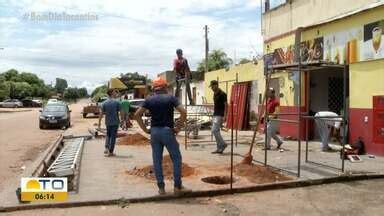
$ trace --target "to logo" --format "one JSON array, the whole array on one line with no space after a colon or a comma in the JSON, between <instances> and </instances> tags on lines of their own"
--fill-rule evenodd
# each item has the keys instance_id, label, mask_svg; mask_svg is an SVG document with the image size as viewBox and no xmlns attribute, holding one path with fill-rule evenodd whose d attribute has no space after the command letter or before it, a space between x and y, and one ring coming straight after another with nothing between
<instances>
[{"instance_id":1,"label":"to logo","mask_svg":"<svg viewBox=\"0 0 384 216\"><path fill-rule=\"evenodd\" d=\"M54 201L62 201L67 199L67 193L68 187L67 182L67 178L21 178L21 201L47 201L49 200Z\"/></svg>"}]
</instances>

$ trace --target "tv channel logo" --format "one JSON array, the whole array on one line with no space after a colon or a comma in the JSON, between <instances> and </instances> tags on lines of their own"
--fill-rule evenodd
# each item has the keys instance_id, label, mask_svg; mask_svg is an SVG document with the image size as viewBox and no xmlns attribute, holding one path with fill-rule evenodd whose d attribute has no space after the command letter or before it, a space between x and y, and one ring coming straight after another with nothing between
<instances>
[{"instance_id":1,"label":"tv channel logo","mask_svg":"<svg viewBox=\"0 0 384 216\"><path fill-rule=\"evenodd\" d=\"M21 201L66 201L68 197L68 189L67 178L46 177L42 178L21 178Z\"/></svg>"}]
</instances>

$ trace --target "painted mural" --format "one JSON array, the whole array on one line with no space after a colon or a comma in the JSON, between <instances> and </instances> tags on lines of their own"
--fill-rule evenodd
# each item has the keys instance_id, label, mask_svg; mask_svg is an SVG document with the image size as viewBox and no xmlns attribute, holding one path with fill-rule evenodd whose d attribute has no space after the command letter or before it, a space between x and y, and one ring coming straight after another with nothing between
<instances>
[{"instance_id":1,"label":"painted mural","mask_svg":"<svg viewBox=\"0 0 384 216\"><path fill-rule=\"evenodd\" d=\"M303 63L314 62L322 60L329 63L342 64L345 62L349 64L361 61L365 61L384 58L384 20L380 20L363 26L329 34L310 40L301 42L300 49L301 58ZM295 59L294 45L287 46L289 47L275 49L273 53L273 58L272 65L285 64L290 64L294 63Z\"/></svg>"},{"instance_id":2,"label":"painted mural","mask_svg":"<svg viewBox=\"0 0 384 216\"><path fill-rule=\"evenodd\" d=\"M314 39L302 42L301 41L300 48L301 58L302 62L306 63L307 62L313 62L323 60L323 53L324 49L323 40L324 42L323 37L319 37Z\"/></svg>"},{"instance_id":3,"label":"painted mural","mask_svg":"<svg viewBox=\"0 0 384 216\"><path fill-rule=\"evenodd\" d=\"M363 59L366 60L384 58L384 20L380 20L382 21L379 21L364 25L364 29L363 48Z\"/></svg>"}]
</instances>

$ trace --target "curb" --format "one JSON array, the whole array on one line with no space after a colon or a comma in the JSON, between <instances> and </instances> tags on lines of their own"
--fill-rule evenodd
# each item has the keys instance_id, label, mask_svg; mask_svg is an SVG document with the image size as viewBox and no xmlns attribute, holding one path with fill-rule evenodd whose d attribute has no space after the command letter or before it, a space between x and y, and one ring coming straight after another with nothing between
<instances>
[{"instance_id":1,"label":"curb","mask_svg":"<svg viewBox=\"0 0 384 216\"><path fill-rule=\"evenodd\" d=\"M125 198L105 200L86 201L72 202L56 203L34 204L23 205L4 207L0 207L0 212L11 212L25 210L56 208L62 208L83 207L88 206L111 205L122 205L122 206L133 203L140 203L181 199L189 198L208 197L241 193L257 192L271 190L288 189L293 188L304 187L335 183L344 182L379 179L384 179L384 174L364 174L362 175L345 175L334 177L320 179L310 180L288 181L284 182L267 184L258 185L247 187L233 188L232 190L228 189L224 189L203 191L196 191L181 195L176 195L172 194L163 196L154 196L139 198L133 198L125 199Z\"/></svg>"}]
</instances>

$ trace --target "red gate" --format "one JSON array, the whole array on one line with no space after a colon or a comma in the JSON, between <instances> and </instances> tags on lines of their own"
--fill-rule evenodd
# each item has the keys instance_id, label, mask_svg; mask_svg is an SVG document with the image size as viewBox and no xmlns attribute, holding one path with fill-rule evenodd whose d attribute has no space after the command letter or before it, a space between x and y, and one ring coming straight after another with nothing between
<instances>
[{"instance_id":1,"label":"red gate","mask_svg":"<svg viewBox=\"0 0 384 216\"><path fill-rule=\"evenodd\" d=\"M250 82L246 82L244 83L239 83L235 84L232 86L231 97L227 104L229 104L227 114L227 126L228 128L232 128L232 110L231 101L233 101L234 124L234 128L236 128L240 130L246 128L247 126L248 110L249 100L248 96L249 86Z\"/></svg>"}]
</instances>

